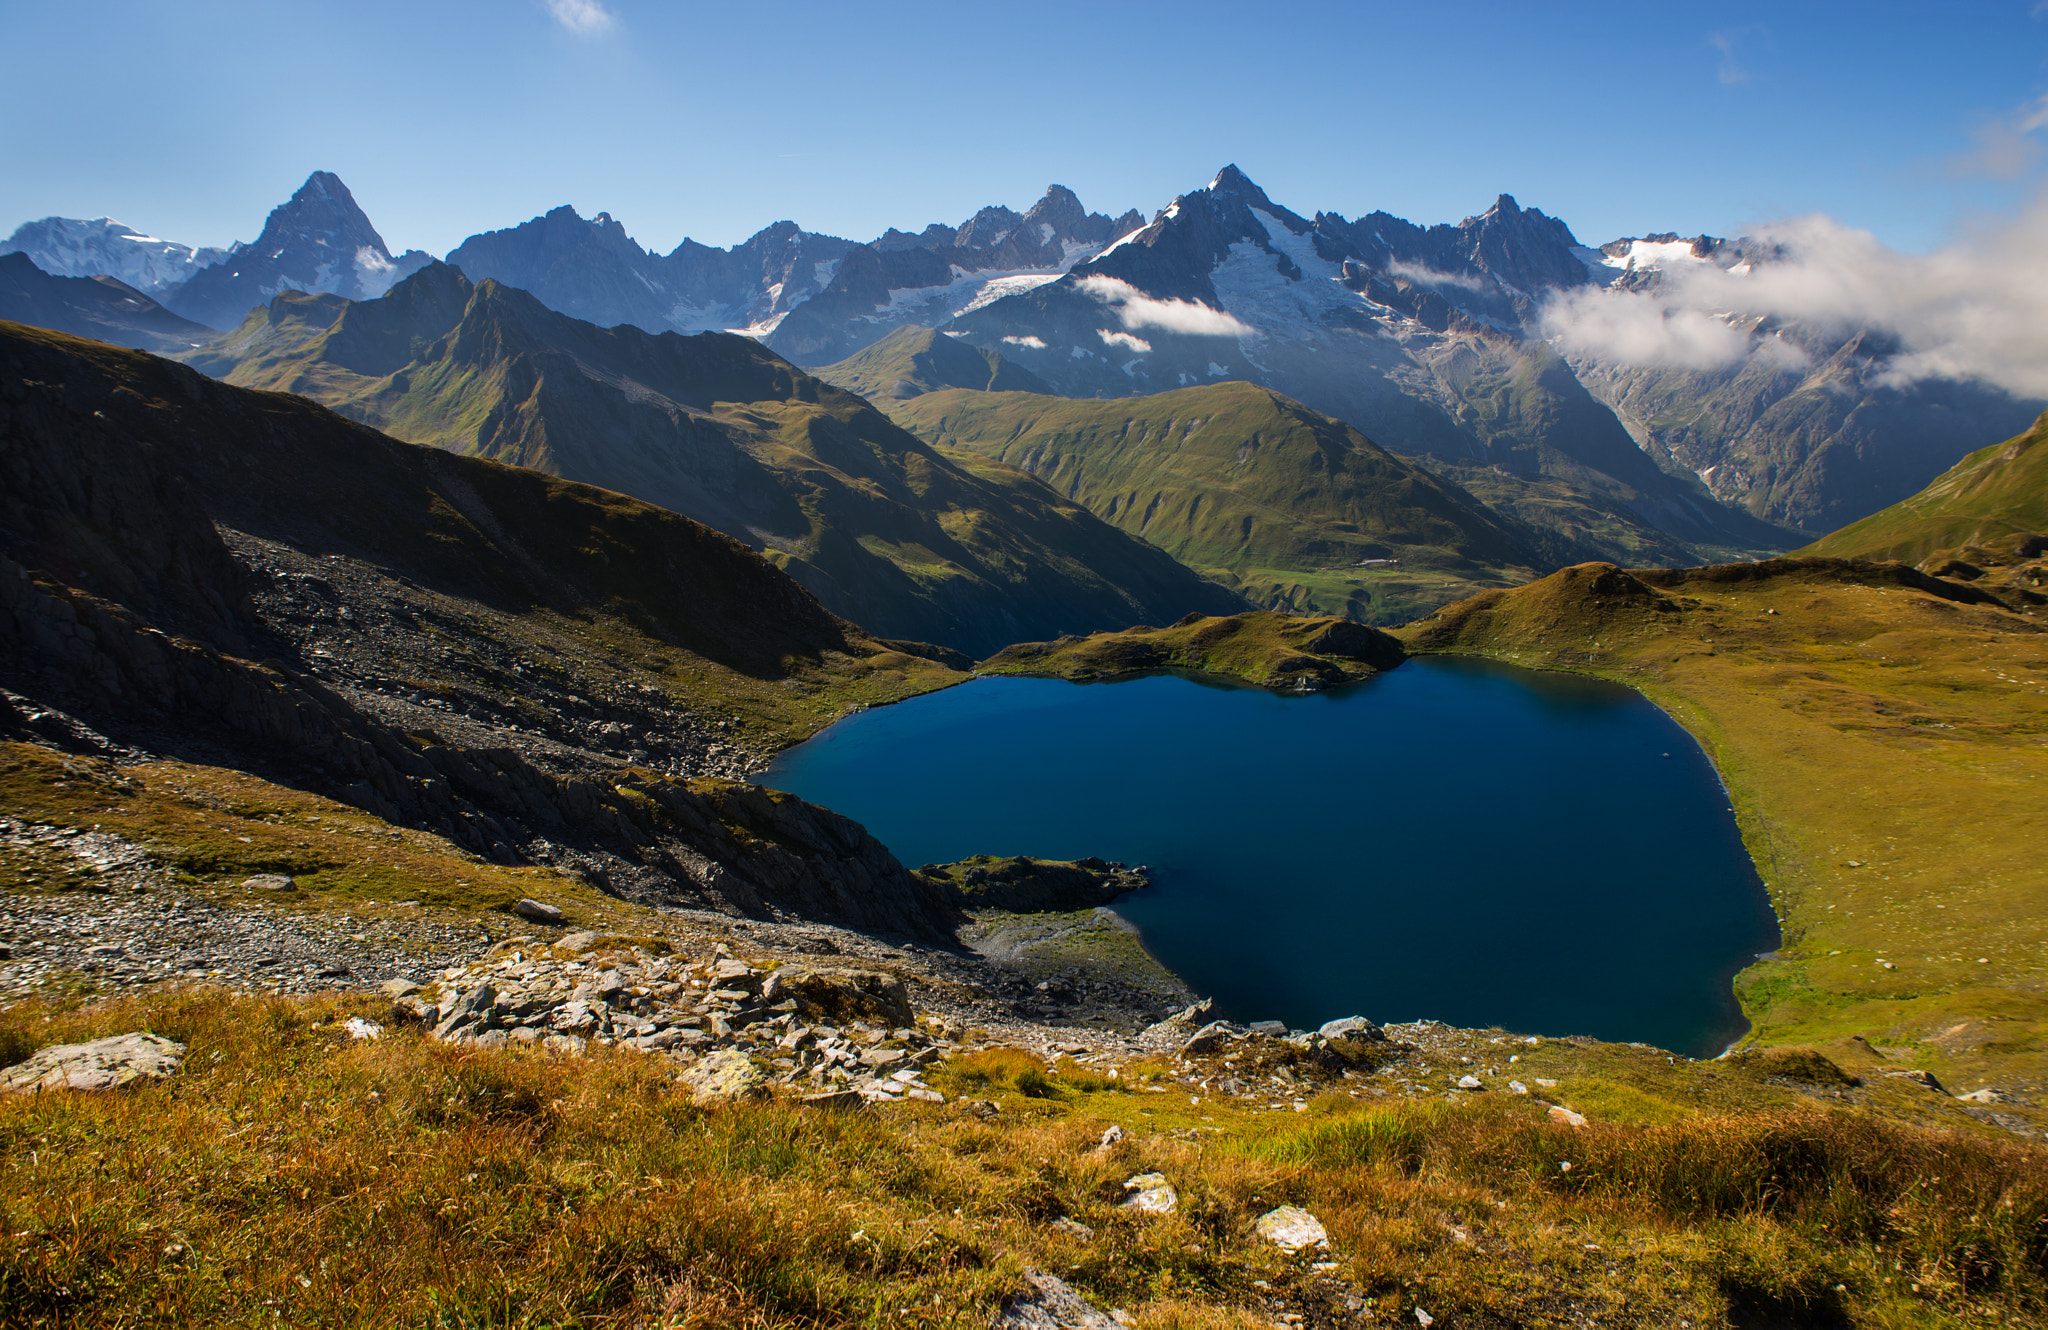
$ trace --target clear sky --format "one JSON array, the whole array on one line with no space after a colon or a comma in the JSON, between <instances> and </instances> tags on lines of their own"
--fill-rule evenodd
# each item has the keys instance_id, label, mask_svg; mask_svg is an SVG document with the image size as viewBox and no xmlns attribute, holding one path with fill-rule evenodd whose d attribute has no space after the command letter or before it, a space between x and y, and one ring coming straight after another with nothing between
<instances>
[{"instance_id":1,"label":"clear sky","mask_svg":"<svg viewBox=\"0 0 2048 1330\"><path fill-rule=\"evenodd\" d=\"M684 237L730 245L777 218L856 239L963 218L987 202L1024 208L1055 180L1101 211L1156 210L1231 160L1296 211L1390 212L1424 224L1481 212L1501 191L1562 218L1588 243L1653 231L1732 234L1757 221L1820 212L1916 252L2013 213L2038 192L2048 114L2048 2L1636 3L1137 3L681 2L658 0L97 0L89 5L0 0L0 235L32 217L108 215L187 244L253 240L265 214L318 168L341 175L392 246L444 253L472 232L515 224L560 204L613 213L640 242L665 252Z\"/></svg>"}]
</instances>

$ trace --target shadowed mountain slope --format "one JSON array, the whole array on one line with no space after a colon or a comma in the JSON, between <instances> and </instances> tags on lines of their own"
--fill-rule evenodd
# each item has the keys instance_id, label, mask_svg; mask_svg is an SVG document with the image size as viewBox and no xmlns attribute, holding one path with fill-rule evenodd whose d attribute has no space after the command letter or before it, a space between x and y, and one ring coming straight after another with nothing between
<instances>
[{"instance_id":1,"label":"shadowed mountain slope","mask_svg":"<svg viewBox=\"0 0 2048 1330\"><path fill-rule=\"evenodd\" d=\"M855 824L792 798L701 776L743 769L747 758L808 735L850 707L883 702L958 679L946 668L865 636L742 545L693 521L628 498L533 472L399 443L296 397L234 389L153 357L7 323L0 326L0 459L11 482L0 498L0 731L92 752L153 753L249 770L437 834L497 862L555 864L628 899L852 921L858 926L935 936L950 917L943 896L920 885Z\"/></svg>"},{"instance_id":2,"label":"shadowed mountain slope","mask_svg":"<svg viewBox=\"0 0 2048 1330\"><path fill-rule=\"evenodd\" d=\"M190 362L233 383L300 393L407 440L535 468L628 493L698 519L743 541L792 574L832 609L880 633L984 654L1015 640L1242 608L1242 601L1011 468L957 465L917 440L860 398L812 378L747 338L726 334L650 334L630 326L602 329L551 311L528 294L489 281L474 286L455 268L436 264L369 303L285 293Z\"/></svg>"},{"instance_id":3,"label":"shadowed mountain slope","mask_svg":"<svg viewBox=\"0 0 2048 1330\"><path fill-rule=\"evenodd\" d=\"M1232 584L1257 604L1390 624L1483 587L1517 583L1601 549L1587 526L1546 531L1491 510L1460 488L1379 447L1345 424L1250 382L1225 382L1132 398L1090 399L949 390L889 403L892 416L928 442L1024 468L1130 534L1143 537L1209 577ZM1653 543L1683 557L1683 548L1644 531Z\"/></svg>"},{"instance_id":4,"label":"shadowed mountain slope","mask_svg":"<svg viewBox=\"0 0 2048 1330\"><path fill-rule=\"evenodd\" d=\"M25 253L0 255L0 318L167 355L187 353L217 335L215 330L174 315L155 300L113 277L55 277L38 268Z\"/></svg>"}]
</instances>

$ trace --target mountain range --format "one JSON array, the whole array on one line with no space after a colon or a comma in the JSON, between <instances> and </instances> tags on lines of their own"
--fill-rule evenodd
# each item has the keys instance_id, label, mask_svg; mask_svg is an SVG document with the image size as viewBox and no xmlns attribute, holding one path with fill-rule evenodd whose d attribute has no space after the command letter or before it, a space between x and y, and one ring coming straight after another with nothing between
<instances>
[{"instance_id":1,"label":"mountain range","mask_svg":"<svg viewBox=\"0 0 2048 1330\"><path fill-rule=\"evenodd\" d=\"M704 522L760 550L838 613L886 637L932 642L979 657L1022 638L1243 609L1242 600L1011 467L946 458L896 425L863 398L814 379L751 339L728 333L652 334L628 324L604 328L555 312L526 292L433 263L374 301L286 292L188 360L236 385L299 393L407 441L538 469L633 495Z\"/></svg>"},{"instance_id":2,"label":"mountain range","mask_svg":"<svg viewBox=\"0 0 2048 1330\"><path fill-rule=\"evenodd\" d=\"M1026 210L987 206L964 221L857 242L778 222L728 250L686 241L664 256L642 248L610 214L585 219L570 208L464 240L448 257L474 281L493 279L589 323L657 331L741 330L801 366L845 363L905 329L941 329L1062 397L1131 397L1227 379L1254 382L1325 413L1539 527L1560 507L1652 528L1689 559L1779 551L1910 495L1977 442L2018 432L2043 407L1963 379L1894 380L1892 342L1869 329L1735 319L1755 353L1721 370L1684 369L1556 348L1545 336L1544 313L1563 297L1644 292L1686 264L1754 265L1779 261L1768 245L1665 234L1583 245L1562 221L1507 197L1454 225L1419 226L1380 211L1357 219L1282 207L1233 165L1153 215L1095 213L1057 184ZM224 329L283 289L371 298L428 260L416 250L394 256L336 177L320 171L270 217L256 243L208 253L170 244L111 223L46 219L23 226L7 244L53 275L118 277L183 317ZM861 381L859 392L895 396L897 383Z\"/></svg>"}]
</instances>

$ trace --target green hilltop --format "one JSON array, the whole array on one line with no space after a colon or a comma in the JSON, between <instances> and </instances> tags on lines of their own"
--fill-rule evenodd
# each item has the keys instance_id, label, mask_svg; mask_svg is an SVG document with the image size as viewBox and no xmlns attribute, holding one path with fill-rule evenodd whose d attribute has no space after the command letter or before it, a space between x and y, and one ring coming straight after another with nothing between
<instances>
[{"instance_id":1,"label":"green hilltop","mask_svg":"<svg viewBox=\"0 0 2048 1330\"><path fill-rule=\"evenodd\" d=\"M1206 576L1236 587L1255 605L1391 624L1476 590L1526 581L1559 561L1541 533L1490 510L1461 489L1374 445L1355 429L1267 389L1243 382L1226 382L1125 399L1069 399L1017 392L936 391L888 405L895 419L955 457L970 453L1025 469L1123 531L1150 541Z\"/></svg>"},{"instance_id":2,"label":"green hilltop","mask_svg":"<svg viewBox=\"0 0 2048 1330\"><path fill-rule=\"evenodd\" d=\"M1916 563L1950 554L1973 563L2039 554L2042 533L2048 532L2048 435L2048 415L2042 415L2026 433L1968 454L1917 494L1828 535L1801 550L1800 554Z\"/></svg>"},{"instance_id":3,"label":"green hilltop","mask_svg":"<svg viewBox=\"0 0 2048 1330\"><path fill-rule=\"evenodd\" d=\"M455 268L434 264L372 302L286 292L187 361L235 385L299 393L403 440L527 467L619 491L697 519L744 542L795 577L830 609L886 637L930 641L979 655L1021 638L1240 609L1242 601L1011 468L957 465L902 430L860 397L816 380L749 339L728 334L653 335L629 326L605 329L550 311L526 293L489 281L473 285Z\"/></svg>"}]
</instances>

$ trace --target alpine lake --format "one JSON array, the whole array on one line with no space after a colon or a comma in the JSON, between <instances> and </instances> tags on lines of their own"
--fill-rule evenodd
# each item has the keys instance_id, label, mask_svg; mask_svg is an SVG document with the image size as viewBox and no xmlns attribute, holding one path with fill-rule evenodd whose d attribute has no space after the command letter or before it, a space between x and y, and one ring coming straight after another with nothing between
<instances>
[{"instance_id":1,"label":"alpine lake","mask_svg":"<svg viewBox=\"0 0 2048 1330\"><path fill-rule=\"evenodd\" d=\"M1149 867L1152 884L1112 905L1158 959L1238 1021L1276 1019L1302 1029L1355 1013L1385 1024L1420 1019L1531 1034L1642 1042L1695 1056L1714 1056L1747 1029L1731 987L1735 973L1778 944L1778 927L1717 775L1694 739L1643 697L1617 684L1464 658L1416 658L1365 682L1313 694L1282 694L1204 676L1156 674L1099 684L994 676L847 718L780 756L761 781L857 819L907 863L950 862L979 852L1070 860L1090 855Z\"/></svg>"}]
</instances>

